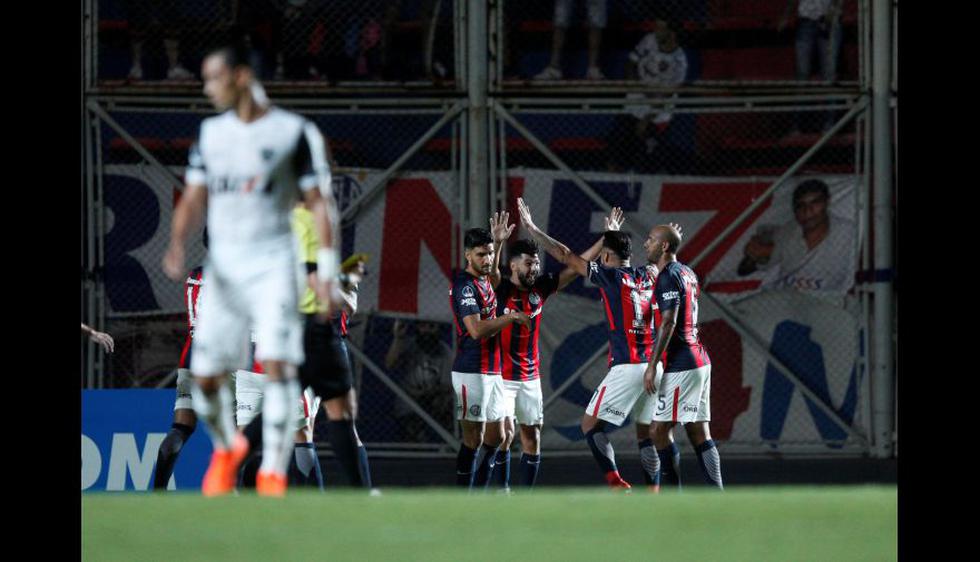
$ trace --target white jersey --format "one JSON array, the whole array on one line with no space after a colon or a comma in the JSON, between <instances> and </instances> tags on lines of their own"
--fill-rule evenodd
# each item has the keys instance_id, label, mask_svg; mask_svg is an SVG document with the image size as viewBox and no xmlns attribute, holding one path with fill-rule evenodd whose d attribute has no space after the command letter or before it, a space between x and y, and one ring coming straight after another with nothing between
<instances>
[{"instance_id":1,"label":"white jersey","mask_svg":"<svg viewBox=\"0 0 980 562\"><path fill-rule=\"evenodd\" d=\"M858 259L855 240L857 232L856 224L850 220L831 213L828 218L830 222L828 236L810 251L807 247L801 226L794 220L781 227L774 235L774 248L770 260L765 264L760 264L760 268L766 271L762 288L782 288L786 287L809 291L847 292L853 285Z\"/></svg>"},{"instance_id":2,"label":"white jersey","mask_svg":"<svg viewBox=\"0 0 980 562\"><path fill-rule=\"evenodd\" d=\"M665 52L660 49L655 33L648 33L637 45L629 56L630 60L636 63L639 77L644 83L660 86L676 86L684 82L687 73L688 63L685 51L678 46L672 52Z\"/></svg>"},{"instance_id":3,"label":"white jersey","mask_svg":"<svg viewBox=\"0 0 980 562\"><path fill-rule=\"evenodd\" d=\"M321 186L326 189L330 184L330 172L323 138L314 124L299 115L272 106L262 117L250 123L242 122L233 110L204 120L201 125L198 141L191 150L186 176L188 185L205 185L208 190L208 209L209 259L220 268L230 260L246 259L258 252L278 252L280 248L291 255L293 248L290 220L290 213L301 192Z\"/></svg>"}]
</instances>

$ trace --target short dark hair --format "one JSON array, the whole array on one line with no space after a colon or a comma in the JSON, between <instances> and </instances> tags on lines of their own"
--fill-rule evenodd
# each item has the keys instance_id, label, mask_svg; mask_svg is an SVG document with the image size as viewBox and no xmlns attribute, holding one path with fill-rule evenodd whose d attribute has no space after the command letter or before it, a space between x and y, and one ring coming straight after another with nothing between
<instances>
[{"instance_id":1,"label":"short dark hair","mask_svg":"<svg viewBox=\"0 0 980 562\"><path fill-rule=\"evenodd\" d=\"M488 245L493 243L493 239L488 229L484 228L471 228L465 232L464 243L464 249L468 250L480 246Z\"/></svg>"},{"instance_id":2,"label":"short dark hair","mask_svg":"<svg viewBox=\"0 0 980 562\"><path fill-rule=\"evenodd\" d=\"M829 199L829 189L826 183L819 179L808 179L798 184L794 190L792 200L795 208L795 203L804 195L810 193L818 193L823 196L824 199Z\"/></svg>"},{"instance_id":3,"label":"short dark hair","mask_svg":"<svg viewBox=\"0 0 980 562\"><path fill-rule=\"evenodd\" d=\"M241 42L234 43L218 47L209 51L205 58L216 55L221 56L229 68L235 68L241 66L252 68L252 57L248 48Z\"/></svg>"},{"instance_id":4,"label":"short dark hair","mask_svg":"<svg viewBox=\"0 0 980 562\"><path fill-rule=\"evenodd\" d=\"M533 240L527 239L519 239L508 248L509 259L517 259L523 254L531 256L540 253L537 244Z\"/></svg>"},{"instance_id":5,"label":"short dark hair","mask_svg":"<svg viewBox=\"0 0 980 562\"><path fill-rule=\"evenodd\" d=\"M620 231L606 231L603 235L603 239L602 246L612 250L621 260L628 260L631 256L631 239L627 233Z\"/></svg>"}]
</instances>

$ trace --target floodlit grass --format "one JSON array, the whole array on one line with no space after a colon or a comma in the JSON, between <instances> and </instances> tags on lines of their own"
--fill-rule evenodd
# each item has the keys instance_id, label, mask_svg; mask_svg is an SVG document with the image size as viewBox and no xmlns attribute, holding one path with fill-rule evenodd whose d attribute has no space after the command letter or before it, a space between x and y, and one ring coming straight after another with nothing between
<instances>
[{"instance_id":1,"label":"floodlit grass","mask_svg":"<svg viewBox=\"0 0 980 562\"><path fill-rule=\"evenodd\" d=\"M690 487L682 493L650 494L638 486L632 495L614 494L602 488L539 488L531 494L517 488L513 495L469 494L453 489L386 489L380 498L352 492L290 492L285 499L271 499L245 494L236 497L204 498L196 494L88 493L82 496L82 560L208 560L281 562L294 560L503 561L586 560L593 562L615 561L812 560L897 560L897 488L893 486L855 486L849 487L731 487L723 493Z\"/></svg>"}]
</instances>

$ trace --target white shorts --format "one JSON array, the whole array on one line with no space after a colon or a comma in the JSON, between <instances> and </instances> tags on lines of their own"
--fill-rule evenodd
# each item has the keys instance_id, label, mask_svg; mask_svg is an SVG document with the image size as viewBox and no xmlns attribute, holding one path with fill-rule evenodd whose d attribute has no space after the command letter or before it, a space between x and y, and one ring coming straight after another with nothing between
<instances>
[{"instance_id":1,"label":"white shorts","mask_svg":"<svg viewBox=\"0 0 980 562\"><path fill-rule=\"evenodd\" d=\"M502 380L503 408L504 417L515 418L519 424L531 426L543 424L543 398L540 378L528 381Z\"/></svg>"},{"instance_id":2,"label":"white shorts","mask_svg":"<svg viewBox=\"0 0 980 562\"><path fill-rule=\"evenodd\" d=\"M607 20L606 0L587 0L587 8L589 27L601 29L606 28ZM554 26L560 28L568 28L570 24L572 14L574 10L574 0L556 0L554 14Z\"/></svg>"},{"instance_id":3,"label":"white shorts","mask_svg":"<svg viewBox=\"0 0 980 562\"><path fill-rule=\"evenodd\" d=\"M456 419L476 422L495 421L502 420L504 416L503 405L503 380L500 374L463 373L452 371L452 379L456 400Z\"/></svg>"},{"instance_id":4,"label":"white shorts","mask_svg":"<svg viewBox=\"0 0 980 562\"><path fill-rule=\"evenodd\" d=\"M671 372L665 373L662 385L658 385L657 400L657 405L654 416L654 421L687 423L710 421L710 364L691 370Z\"/></svg>"},{"instance_id":5,"label":"white shorts","mask_svg":"<svg viewBox=\"0 0 980 562\"><path fill-rule=\"evenodd\" d=\"M255 355L258 360L277 360L300 366L304 359L302 344L303 327L298 305L294 266L281 259L256 259L235 272L235 280L219 274L211 267L206 266L203 275L205 282L201 288L199 317L192 346L191 371L197 376L211 376L248 367L250 344L249 331L254 332L256 345ZM286 258L292 259L293 254L288 252Z\"/></svg>"},{"instance_id":6,"label":"white shorts","mask_svg":"<svg viewBox=\"0 0 980 562\"><path fill-rule=\"evenodd\" d=\"M236 410L236 422L239 427L247 425L262 409L263 389L266 379L266 375L243 370L235 372L236 384L235 393L237 405ZM308 388L303 391L294 413L296 422L295 429L303 429L312 425L316 412L312 390Z\"/></svg>"},{"instance_id":7,"label":"white shorts","mask_svg":"<svg viewBox=\"0 0 980 562\"><path fill-rule=\"evenodd\" d=\"M646 393L643 384L643 377L648 365L646 362L639 364L622 364L612 367L606 376L598 386L585 410L586 414L619 426L624 423L628 415L632 414L636 423L649 424L653 419L656 402L654 397ZM662 363L657 361L653 385L659 389L663 373Z\"/></svg>"},{"instance_id":8,"label":"white shorts","mask_svg":"<svg viewBox=\"0 0 980 562\"><path fill-rule=\"evenodd\" d=\"M192 394L192 388L195 383L190 370L183 368L177 368L176 395L174 410L185 409L194 410ZM227 380L234 395L236 386L236 377L233 372Z\"/></svg>"}]
</instances>

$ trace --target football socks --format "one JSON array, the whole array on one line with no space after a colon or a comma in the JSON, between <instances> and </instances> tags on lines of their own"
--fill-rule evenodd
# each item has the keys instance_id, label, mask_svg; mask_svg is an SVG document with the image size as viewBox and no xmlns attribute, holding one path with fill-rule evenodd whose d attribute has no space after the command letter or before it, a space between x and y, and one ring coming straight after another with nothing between
<instances>
[{"instance_id":1,"label":"football socks","mask_svg":"<svg viewBox=\"0 0 980 562\"><path fill-rule=\"evenodd\" d=\"M153 489L166 489L172 474L176 462L183 446L193 433L195 427L173 422L171 429L160 445L156 464Z\"/></svg>"},{"instance_id":2,"label":"football socks","mask_svg":"<svg viewBox=\"0 0 980 562\"><path fill-rule=\"evenodd\" d=\"M723 489L722 479L720 465L720 457L716 446L713 440L709 439L699 446L695 447L702 472L707 483Z\"/></svg>"}]
</instances>

